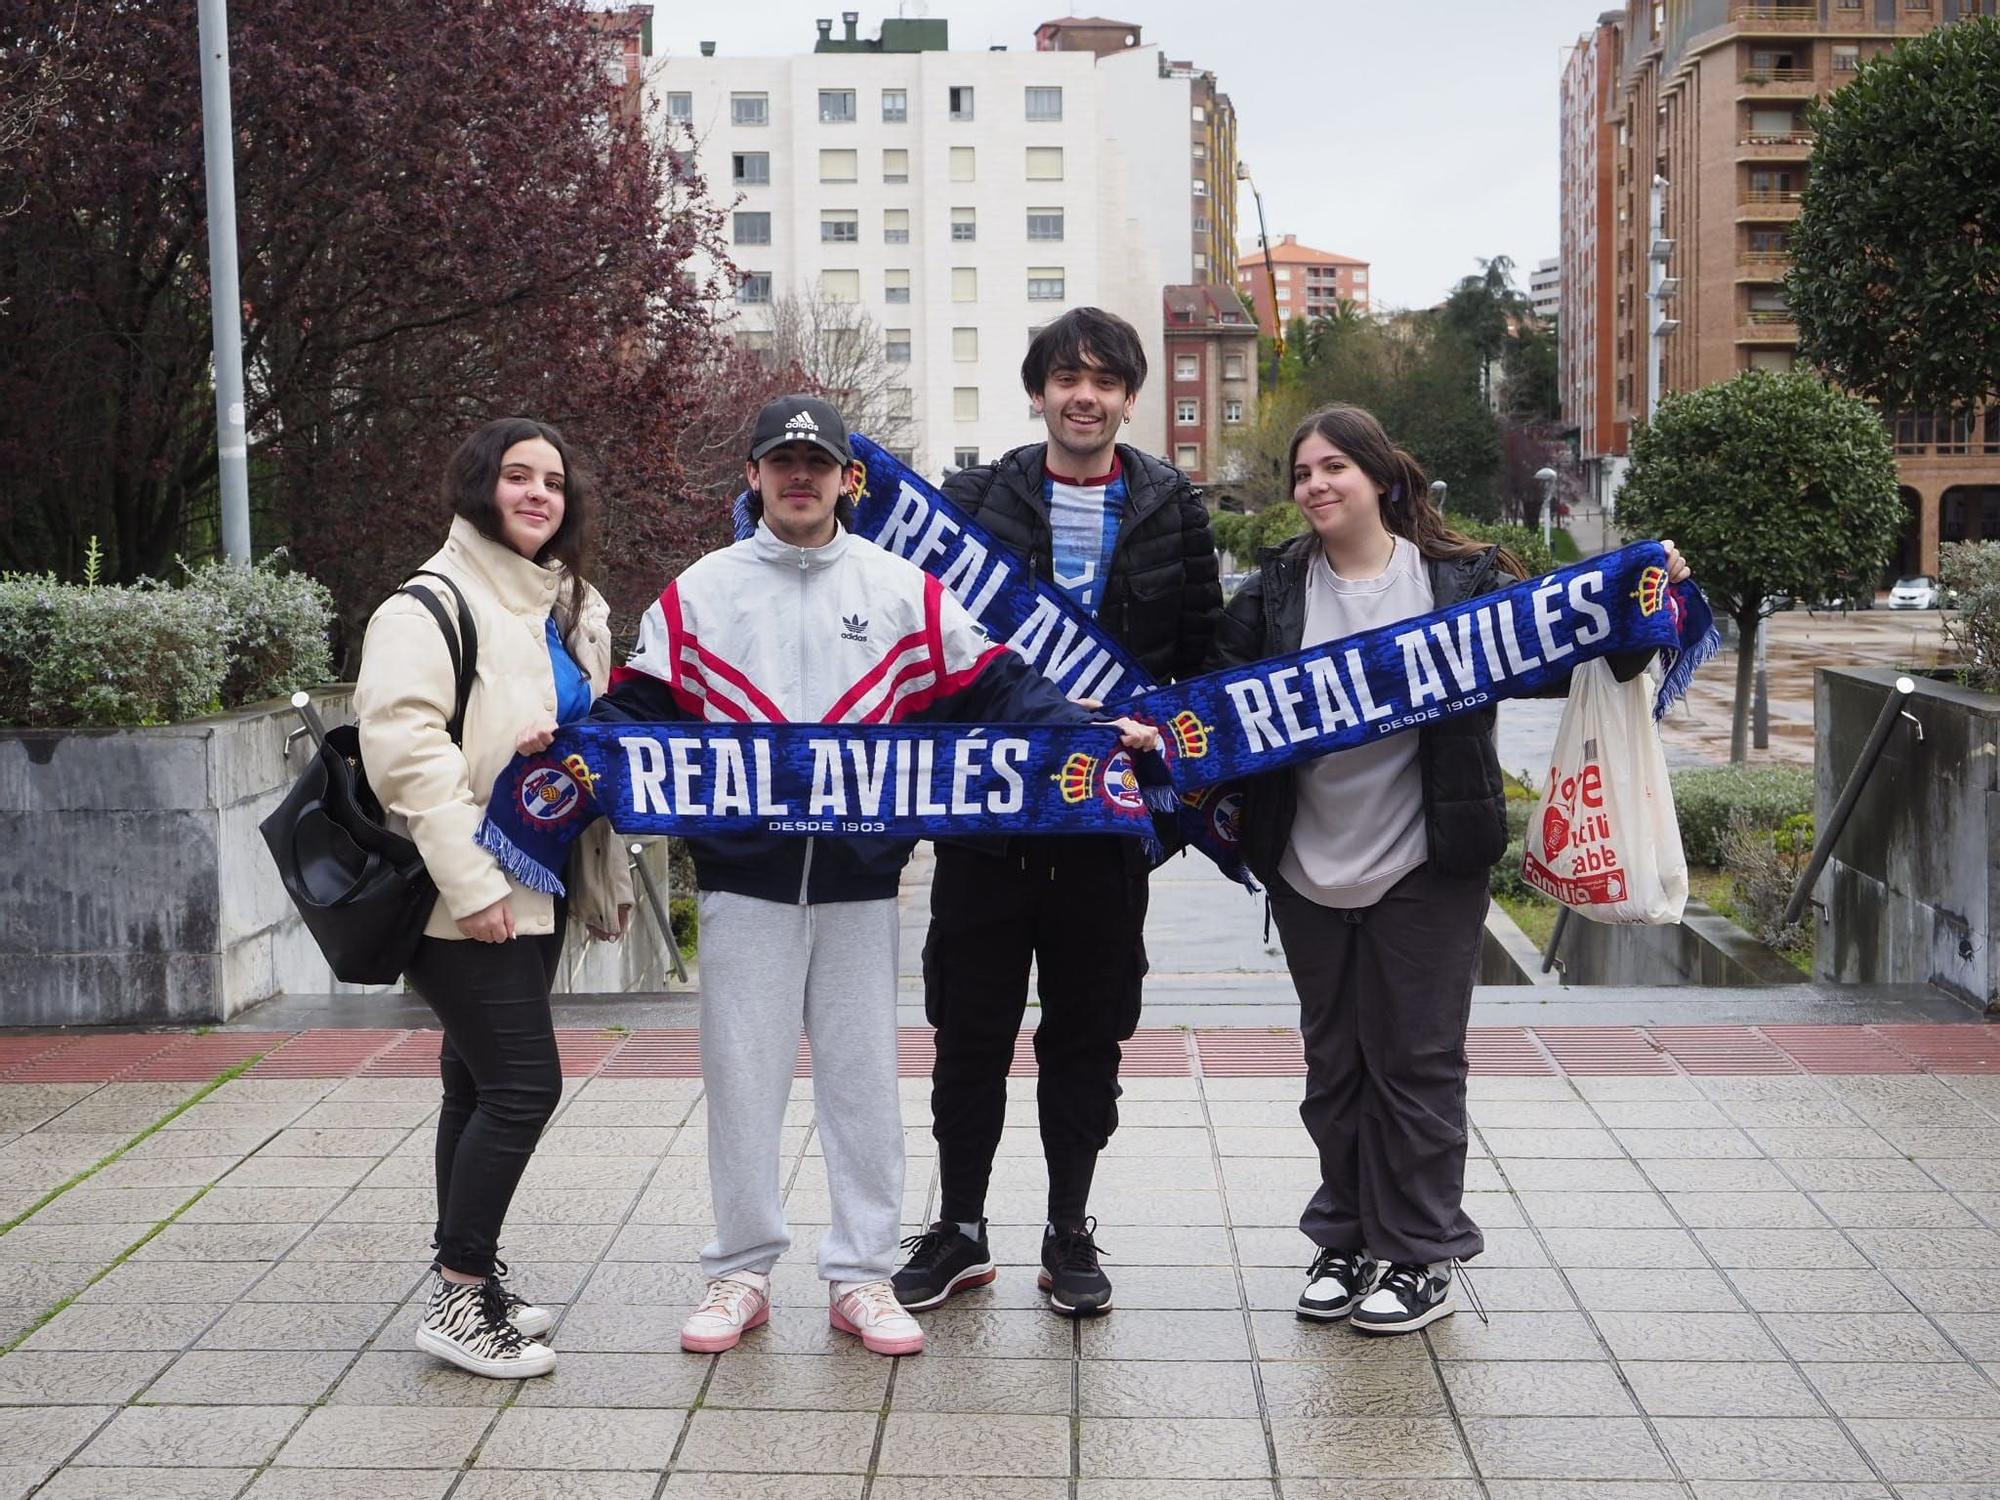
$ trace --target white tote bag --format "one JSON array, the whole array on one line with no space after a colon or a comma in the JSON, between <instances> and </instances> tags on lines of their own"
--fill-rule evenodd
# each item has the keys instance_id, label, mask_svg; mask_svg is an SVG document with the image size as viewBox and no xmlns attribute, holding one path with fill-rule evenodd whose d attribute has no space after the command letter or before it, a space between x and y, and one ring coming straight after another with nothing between
<instances>
[{"instance_id":1,"label":"white tote bag","mask_svg":"<svg viewBox=\"0 0 2000 1500\"><path fill-rule=\"evenodd\" d=\"M1575 669L1537 815L1526 831L1522 874L1525 882L1596 922L1668 925L1680 922L1688 894L1688 871L1678 829L1665 758L1651 710L1653 683L1649 672L1619 684L1606 661L1598 658Z\"/></svg>"}]
</instances>

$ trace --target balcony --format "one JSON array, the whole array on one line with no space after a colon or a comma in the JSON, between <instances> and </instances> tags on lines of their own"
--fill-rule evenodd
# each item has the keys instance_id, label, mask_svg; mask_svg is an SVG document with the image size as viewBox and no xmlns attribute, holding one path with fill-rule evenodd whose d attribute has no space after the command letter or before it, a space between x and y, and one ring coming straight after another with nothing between
<instances>
[{"instance_id":1,"label":"balcony","mask_svg":"<svg viewBox=\"0 0 2000 1500\"><path fill-rule=\"evenodd\" d=\"M1784 251L1739 251L1737 257L1737 281L1776 281L1784 279L1791 266L1793 257Z\"/></svg>"},{"instance_id":2,"label":"balcony","mask_svg":"<svg viewBox=\"0 0 2000 1500\"><path fill-rule=\"evenodd\" d=\"M1762 160L1801 160L1810 156L1816 139L1814 134L1806 131L1752 132L1739 137L1739 159Z\"/></svg>"},{"instance_id":3,"label":"balcony","mask_svg":"<svg viewBox=\"0 0 2000 1500\"><path fill-rule=\"evenodd\" d=\"M1746 68L1740 75L1740 81L1746 93L1755 97L1772 97L1791 98L1812 97L1818 92L1814 70L1808 68Z\"/></svg>"},{"instance_id":4,"label":"balcony","mask_svg":"<svg viewBox=\"0 0 2000 1500\"><path fill-rule=\"evenodd\" d=\"M1745 34L1791 34L1821 30L1820 8L1817 4L1766 3L1762 0L1732 0L1728 16Z\"/></svg>"},{"instance_id":5,"label":"balcony","mask_svg":"<svg viewBox=\"0 0 2000 1500\"><path fill-rule=\"evenodd\" d=\"M1798 335L1795 314L1788 309L1750 309L1739 313L1736 343L1765 343L1796 342Z\"/></svg>"},{"instance_id":6,"label":"balcony","mask_svg":"<svg viewBox=\"0 0 2000 1500\"><path fill-rule=\"evenodd\" d=\"M1801 191L1789 190L1752 190L1744 191L1735 216L1738 222L1794 221L1798 216L1803 195Z\"/></svg>"}]
</instances>

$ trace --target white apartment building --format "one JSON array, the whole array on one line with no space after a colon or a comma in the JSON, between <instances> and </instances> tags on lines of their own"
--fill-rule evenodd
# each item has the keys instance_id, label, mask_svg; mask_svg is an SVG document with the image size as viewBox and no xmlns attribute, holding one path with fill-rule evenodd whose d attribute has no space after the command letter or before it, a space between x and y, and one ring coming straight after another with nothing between
<instances>
[{"instance_id":1,"label":"white apartment building","mask_svg":"<svg viewBox=\"0 0 2000 1500\"><path fill-rule=\"evenodd\" d=\"M906 372L896 397L910 412L909 462L932 477L1045 436L1019 381L1019 365L1031 334L1070 306L1101 305L1139 328L1152 370L1125 440L1164 452L1170 379L1162 367L1162 287L1191 279L1188 79L1164 75L1158 47L1144 46L1100 59L1085 51L826 51L783 56L670 55L651 71L647 84L678 147L692 143L712 197L725 208L724 241L745 278L736 310L740 335L751 341L768 325L768 299L794 293L856 304L881 331L888 357Z\"/></svg>"},{"instance_id":2,"label":"white apartment building","mask_svg":"<svg viewBox=\"0 0 2000 1500\"><path fill-rule=\"evenodd\" d=\"M1547 323L1556 323L1561 311L1562 297L1562 262L1559 257L1540 261L1531 274L1530 287L1531 306L1536 317Z\"/></svg>"}]
</instances>

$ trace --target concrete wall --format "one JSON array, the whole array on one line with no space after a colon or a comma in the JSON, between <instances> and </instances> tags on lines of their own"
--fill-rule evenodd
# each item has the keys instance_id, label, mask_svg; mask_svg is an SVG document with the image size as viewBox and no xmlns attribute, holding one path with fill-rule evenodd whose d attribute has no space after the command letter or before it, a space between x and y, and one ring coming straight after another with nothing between
<instances>
[{"instance_id":1,"label":"concrete wall","mask_svg":"<svg viewBox=\"0 0 2000 1500\"><path fill-rule=\"evenodd\" d=\"M1700 902L1689 901L1680 924L1667 926L1598 923L1574 916L1566 926L1556 959L1565 985L1616 985L1738 987L1802 983L1804 976L1791 963Z\"/></svg>"},{"instance_id":2,"label":"concrete wall","mask_svg":"<svg viewBox=\"0 0 2000 1500\"><path fill-rule=\"evenodd\" d=\"M2000 746L2000 697L1917 677L1917 690L1905 707L1923 731L1905 721L1891 735L1812 895L1821 920L1816 978L1847 983L1928 983L1984 1009L2000 1001L2000 969L1990 948L2000 890L1993 878L1995 841L2000 832L2000 773L1996 773L1996 746ZM1889 669L1827 668L1816 672L1816 817L1823 828L1898 673Z\"/></svg>"},{"instance_id":3,"label":"concrete wall","mask_svg":"<svg viewBox=\"0 0 2000 1500\"><path fill-rule=\"evenodd\" d=\"M335 980L281 886L257 826L281 799L310 752L302 736L287 758L286 739L299 722L288 707L273 702L226 716L160 728L96 730L0 730L0 846L8 850L0 910L0 1025L25 1026L196 1023L223 1020L276 993L357 993ZM634 916L635 941L615 948L577 943L565 957L566 988L593 991L665 988L663 951L649 917ZM330 725L352 717L346 688L316 693L319 712ZM664 845L648 855L664 885Z\"/></svg>"}]
</instances>

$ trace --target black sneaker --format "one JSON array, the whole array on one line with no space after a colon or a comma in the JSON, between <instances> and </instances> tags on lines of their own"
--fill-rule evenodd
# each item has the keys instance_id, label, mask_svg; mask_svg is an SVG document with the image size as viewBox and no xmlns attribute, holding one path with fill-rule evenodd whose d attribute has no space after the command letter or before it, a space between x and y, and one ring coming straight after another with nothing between
<instances>
[{"instance_id":1,"label":"black sneaker","mask_svg":"<svg viewBox=\"0 0 2000 1500\"><path fill-rule=\"evenodd\" d=\"M1091 1217L1079 1228L1046 1230L1042 1245L1043 1271L1037 1280L1040 1288L1049 1293L1050 1305L1057 1313L1073 1317L1093 1316L1110 1310L1112 1285L1099 1266L1100 1250L1093 1239L1097 1221Z\"/></svg>"},{"instance_id":2,"label":"black sneaker","mask_svg":"<svg viewBox=\"0 0 2000 1500\"><path fill-rule=\"evenodd\" d=\"M985 1221L981 1221L981 1236L976 1239L967 1237L955 1222L939 1220L926 1233L902 1240L901 1246L911 1252L908 1261L893 1275L892 1284L898 1302L906 1309L919 1310L937 1306L956 1292L990 1284L998 1275L984 1235Z\"/></svg>"},{"instance_id":3,"label":"black sneaker","mask_svg":"<svg viewBox=\"0 0 2000 1500\"><path fill-rule=\"evenodd\" d=\"M1307 1284L1298 1301L1296 1310L1298 1318L1317 1321L1333 1321L1348 1316L1373 1287L1381 1266L1362 1252L1322 1248L1307 1271Z\"/></svg>"},{"instance_id":4,"label":"black sneaker","mask_svg":"<svg viewBox=\"0 0 2000 1500\"><path fill-rule=\"evenodd\" d=\"M1448 1270L1442 1274L1423 1264L1392 1263L1375 1290L1352 1311L1351 1321L1356 1328L1369 1333L1401 1333L1414 1331L1454 1312L1453 1283Z\"/></svg>"}]
</instances>

